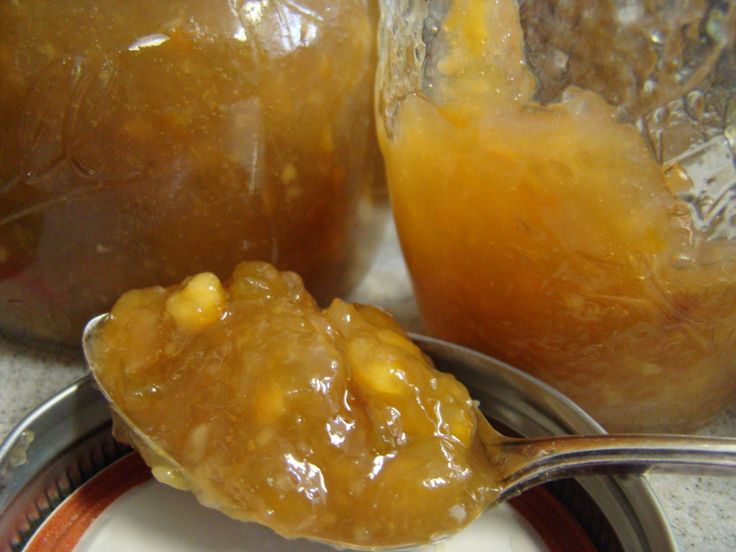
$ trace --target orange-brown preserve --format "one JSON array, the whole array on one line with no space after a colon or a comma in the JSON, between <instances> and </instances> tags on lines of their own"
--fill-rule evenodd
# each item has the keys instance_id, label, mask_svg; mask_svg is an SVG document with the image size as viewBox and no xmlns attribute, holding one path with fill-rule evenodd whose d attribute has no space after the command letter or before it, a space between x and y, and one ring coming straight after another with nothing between
<instances>
[{"instance_id":1,"label":"orange-brown preserve","mask_svg":"<svg viewBox=\"0 0 736 552\"><path fill-rule=\"evenodd\" d=\"M61 2L35 0L0 3L0 329L77 345L84 321L109 307L122 292L135 287L177 282L190 274L207 269L225 277L245 258L269 259L277 265L299 271L319 298L325 300L344 292L356 279L369 255L378 225L384 172L375 137L372 112L376 5L365 0L278 0L267 2L171 0L151 2L147 0Z\"/></svg>"},{"instance_id":2,"label":"orange-brown preserve","mask_svg":"<svg viewBox=\"0 0 736 552\"><path fill-rule=\"evenodd\" d=\"M692 430L736 399L736 245L727 239L711 240L694 225L687 207L676 195L692 185L676 165L663 170L634 126L617 122L615 110L597 94L570 86L559 103L541 105L533 100L536 82L524 59L524 38L515 1L455 1L443 23L444 48L438 47L431 98L418 93L400 99L382 137L393 207L404 253L412 275L423 320L431 333L499 357L548 381L573 398L611 430Z\"/></svg>"},{"instance_id":3,"label":"orange-brown preserve","mask_svg":"<svg viewBox=\"0 0 736 552\"><path fill-rule=\"evenodd\" d=\"M492 472L476 435L476 409L466 389L451 376L437 371L390 317L378 309L336 301L320 311L295 273L280 273L264 262L241 263L224 286L212 273L201 273L170 289L158 287L128 292L116 303L108 319L86 349L94 372L119 416L114 427L117 437L134 443L161 481L193 491L200 501L238 519L262 522L286 537L303 536L358 546L379 546L426 542L454 532L474 519L493 494Z\"/></svg>"}]
</instances>

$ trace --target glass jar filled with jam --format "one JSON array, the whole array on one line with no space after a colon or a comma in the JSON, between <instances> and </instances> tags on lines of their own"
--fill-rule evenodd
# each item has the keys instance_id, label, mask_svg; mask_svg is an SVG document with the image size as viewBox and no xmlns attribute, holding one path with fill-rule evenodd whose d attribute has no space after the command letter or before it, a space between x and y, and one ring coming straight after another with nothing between
<instances>
[{"instance_id":1,"label":"glass jar filled with jam","mask_svg":"<svg viewBox=\"0 0 736 552\"><path fill-rule=\"evenodd\" d=\"M188 274L205 269L226 276L243 259L262 259L299 272L322 300L347 291L366 265L382 224L383 168L372 119L377 6L367 0L221 0L210 2L183 0L112 2L31 0L0 5L0 188L0 331L58 343L77 344L85 320L109 307L119 294L129 288L178 281Z\"/></svg>"},{"instance_id":2,"label":"glass jar filled with jam","mask_svg":"<svg viewBox=\"0 0 736 552\"><path fill-rule=\"evenodd\" d=\"M736 69L736 4L687 1L667 2L461 0L412 3L384 0L379 65L379 134L386 159L390 193L402 246L412 275L423 320L431 333L484 351L537 375L572 397L611 430L692 430L736 400Z\"/></svg>"}]
</instances>

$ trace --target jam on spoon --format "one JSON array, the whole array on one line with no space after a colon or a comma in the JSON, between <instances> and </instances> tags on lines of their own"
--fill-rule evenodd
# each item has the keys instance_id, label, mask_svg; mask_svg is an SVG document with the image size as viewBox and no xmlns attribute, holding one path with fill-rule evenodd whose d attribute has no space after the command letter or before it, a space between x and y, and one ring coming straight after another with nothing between
<instances>
[{"instance_id":1,"label":"jam on spoon","mask_svg":"<svg viewBox=\"0 0 736 552\"><path fill-rule=\"evenodd\" d=\"M192 491L203 504L217 508L233 518L263 523L285 537L305 537L355 547L400 546L429 542L454 533L477 517L496 494L494 470L477 435L479 413L467 390L453 376L437 371L392 318L376 308L337 301L320 310L295 273L280 272L266 263L250 262L239 265L225 285L210 273L199 274L172 288L157 287L125 293L107 316L92 323L85 336L85 350L93 374L113 407L115 437L136 447L161 482Z\"/></svg>"},{"instance_id":2,"label":"jam on spoon","mask_svg":"<svg viewBox=\"0 0 736 552\"><path fill-rule=\"evenodd\" d=\"M193 492L200 502L239 520L259 522L287 537L302 537L354 548L404 547L435 541L455 533L475 519L485 507L544 480L594 470L601 465L626 463L635 468L665 461L676 466L711 464L736 472L736 440L618 437L515 439L497 433L480 412L465 387L451 375L438 371L391 317L377 308L338 301L320 310L295 273L280 272L264 262L241 263L225 285L210 273L198 274L171 288L156 287L128 292L119 299L111 313L94 319L86 328L84 344L90 369L112 406L115 436L136 447L159 481Z\"/></svg>"}]
</instances>

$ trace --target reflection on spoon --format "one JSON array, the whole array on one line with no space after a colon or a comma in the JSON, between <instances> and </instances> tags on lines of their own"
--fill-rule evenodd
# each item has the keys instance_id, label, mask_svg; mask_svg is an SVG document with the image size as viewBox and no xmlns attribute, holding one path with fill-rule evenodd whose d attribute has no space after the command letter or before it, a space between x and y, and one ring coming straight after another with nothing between
<instances>
[{"instance_id":1,"label":"reflection on spoon","mask_svg":"<svg viewBox=\"0 0 736 552\"><path fill-rule=\"evenodd\" d=\"M302 537L354 548L404 547L440 540L462 529L490 505L542 481L621 463L636 468L663 462L678 468L694 462L733 469L736 465L736 441L622 437L514 439L498 434L481 414L465 388L451 375L439 372L390 317L378 309L335 301L326 310L319 309L294 273L280 273L266 263L242 263L224 287L213 274L199 274L170 289L158 287L125 293L109 314L94 319L85 330L84 348L92 373L112 406L116 437L137 447L158 480L193 492L199 501L237 519L259 522L288 537Z\"/></svg>"}]
</instances>

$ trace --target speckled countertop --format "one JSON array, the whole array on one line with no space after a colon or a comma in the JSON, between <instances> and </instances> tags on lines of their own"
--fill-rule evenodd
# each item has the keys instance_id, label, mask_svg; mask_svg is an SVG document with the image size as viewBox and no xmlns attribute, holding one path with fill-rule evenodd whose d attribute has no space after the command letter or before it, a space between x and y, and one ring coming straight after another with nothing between
<instances>
[{"instance_id":1,"label":"speckled countertop","mask_svg":"<svg viewBox=\"0 0 736 552\"><path fill-rule=\"evenodd\" d=\"M683 475L649 475L647 477L667 516L683 552L736 552L736 478L687 476ZM39 352L13 342L0 338L0 438L4 438L27 413L55 392L84 375L85 369L80 358L74 354ZM405 266L401 257L393 227L391 226L371 269L363 282L349 299L376 304L388 308L408 329L422 331ZM732 407L700 433L736 437L736 407Z\"/></svg>"}]
</instances>

